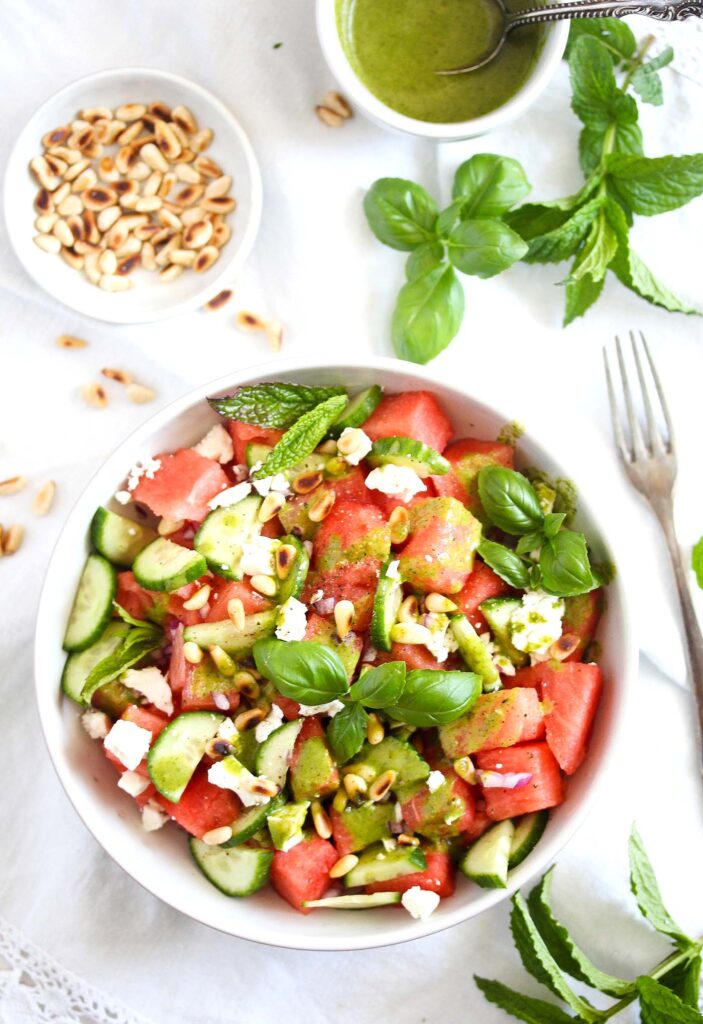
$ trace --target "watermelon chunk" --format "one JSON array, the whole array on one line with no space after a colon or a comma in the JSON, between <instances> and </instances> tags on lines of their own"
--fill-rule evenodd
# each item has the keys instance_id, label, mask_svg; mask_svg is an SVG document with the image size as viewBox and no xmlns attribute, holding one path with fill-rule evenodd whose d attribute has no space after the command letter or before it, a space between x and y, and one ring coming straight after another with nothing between
<instances>
[{"instance_id":1,"label":"watermelon chunk","mask_svg":"<svg viewBox=\"0 0 703 1024\"><path fill-rule=\"evenodd\" d=\"M417 885L422 889L437 893L442 899L453 895L455 888L455 869L449 854L440 851L426 852L427 868L421 872L416 872L385 881L370 884L365 887L365 891L370 894L378 892L404 892Z\"/></svg>"},{"instance_id":2,"label":"watermelon chunk","mask_svg":"<svg viewBox=\"0 0 703 1024\"><path fill-rule=\"evenodd\" d=\"M480 524L460 502L450 497L422 499L410 508L410 537L400 556L400 572L403 579L413 587L424 592L435 591L446 594L455 594L462 590L473 567L474 553L480 540L481 530Z\"/></svg>"},{"instance_id":3,"label":"watermelon chunk","mask_svg":"<svg viewBox=\"0 0 703 1024\"><path fill-rule=\"evenodd\" d=\"M578 662L551 662L542 666L542 694L545 707L546 740L564 772L569 775L573 774L585 759L589 733L598 707L602 690L601 672L598 665Z\"/></svg>"},{"instance_id":4,"label":"watermelon chunk","mask_svg":"<svg viewBox=\"0 0 703 1024\"><path fill-rule=\"evenodd\" d=\"M409 798L402 802L403 819L410 830L432 838L445 839L459 834L472 826L475 812L475 803L471 788L451 769L443 767L442 772L449 781L450 785L444 785L432 792L425 783Z\"/></svg>"},{"instance_id":5,"label":"watermelon chunk","mask_svg":"<svg viewBox=\"0 0 703 1024\"><path fill-rule=\"evenodd\" d=\"M431 478L426 478L423 482L426 486L426 490L419 495L414 496L409 502L403 501L399 495L387 495L375 490L367 490L367 494L382 511L386 517L390 517L390 515L397 506L402 506L408 509L424 499L428 497L436 497L436 491Z\"/></svg>"},{"instance_id":6,"label":"watermelon chunk","mask_svg":"<svg viewBox=\"0 0 703 1024\"><path fill-rule=\"evenodd\" d=\"M485 600L504 595L510 592L510 587L489 567L477 558L472 570L459 594L454 598L459 608L466 616L472 625L479 633L488 630L488 625L478 606Z\"/></svg>"},{"instance_id":7,"label":"watermelon chunk","mask_svg":"<svg viewBox=\"0 0 703 1024\"><path fill-rule=\"evenodd\" d=\"M587 648L593 639L604 607L604 594L602 588L578 596L566 598L564 603L565 607L562 625L563 636L578 637L578 647L564 660L569 661L582 661Z\"/></svg>"},{"instance_id":8,"label":"watermelon chunk","mask_svg":"<svg viewBox=\"0 0 703 1024\"><path fill-rule=\"evenodd\" d=\"M149 730L152 734L152 743L163 730L170 721L169 717L155 710L151 710L137 705L129 705L125 710L121 717L126 720L131 722L140 727Z\"/></svg>"},{"instance_id":9,"label":"watermelon chunk","mask_svg":"<svg viewBox=\"0 0 703 1024\"><path fill-rule=\"evenodd\" d=\"M379 564L377 559L368 556L357 563L309 575L302 596L304 602L309 603L313 594L319 590L323 591L324 598L336 602L344 599L352 601L355 610L352 628L356 631L366 630L370 624L379 572Z\"/></svg>"},{"instance_id":10,"label":"watermelon chunk","mask_svg":"<svg viewBox=\"0 0 703 1024\"><path fill-rule=\"evenodd\" d=\"M306 539L313 539L320 525L309 520L308 510L313 502L324 492L334 492L337 502L348 501L368 504L372 499L373 493L366 488L364 474L360 467L351 467L349 473L326 480L310 494L294 496L288 500L279 513L279 519L286 533L297 532Z\"/></svg>"},{"instance_id":11,"label":"watermelon chunk","mask_svg":"<svg viewBox=\"0 0 703 1024\"><path fill-rule=\"evenodd\" d=\"M173 520L201 521L210 512L207 502L231 484L221 465L213 460L203 457L192 449L182 449L173 454L159 456L161 464L151 480L144 475L132 493L133 499L149 507L154 514Z\"/></svg>"},{"instance_id":12,"label":"watermelon chunk","mask_svg":"<svg viewBox=\"0 0 703 1024\"><path fill-rule=\"evenodd\" d=\"M178 803L173 803L157 792L155 798L167 813L182 827L191 834L200 838L210 830L232 824L241 813L242 805L234 793L214 785L208 781L207 774L203 771L198 771L191 779Z\"/></svg>"},{"instance_id":13,"label":"watermelon chunk","mask_svg":"<svg viewBox=\"0 0 703 1024\"><path fill-rule=\"evenodd\" d=\"M181 695L181 711L205 710L233 712L239 707L241 696L234 685L232 679L222 675L211 660L206 658L199 664L192 667L192 671L188 673Z\"/></svg>"},{"instance_id":14,"label":"watermelon chunk","mask_svg":"<svg viewBox=\"0 0 703 1024\"><path fill-rule=\"evenodd\" d=\"M451 423L441 408L433 393L426 391L415 391L384 397L363 426L365 433L374 441L384 437L395 436L403 436L423 442L439 452L443 452L453 433Z\"/></svg>"},{"instance_id":15,"label":"watermelon chunk","mask_svg":"<svg viewBox=\"0 0 703 1024\"><path fill-rule=\"evenodd\" d=\"M512 469L514 462L514 449L510 445L468 438L454 442L444 451L444 456L452 465L451 471L444 475L432 477L438 495L452 496L463 502L477 517L482 518L482 510L478 494L478 472L487 465L501 465Z\"/></svg>"},{"instance_id":16,"label":"watermelon chunk","mask_svg":"<svg viewBox=\"0 0 703 1024\"><path fill-rule=\"evenodd\" d=\"M281 709L286 720L294 720L300 718L300 704L292 699L291 699L278 694L273 698L273 703L277 704Z\"/></svg>"},{"instance_id":17,"label":"watermelon chunk","mask_svg":"<svg viewBox=\"0 0 703 1024\"><path fill-rule=\"evenodd\" d=\"M336 502L330 513L322 523L313 543L314 566L319 570L338 570L343 564L354 564L366 559L373 560L379 568L390 554L390 529L382 512L375 505L344 500Z\"/></svg>"},{"instance_id":18,"label":"watermelon chunk","mask_svg":"<svg viewBox=\"0 0 703 1024\"><path fill-rule=\"evenodd\" d=\"M315 900L322 897L330 885L329 871L338 858L338 853L332 843L317 836L305 836L303 841L286 852L278 851L274 853L270 876L270 881L280 896L296 909L305 914L311 910L302 906L303 901Z\"/></svg>"},{"instance_id":19,"label":"watermelon chunk","mask_svg":"<svg viewBox=\"0 0 703 1024\"><path fill-rule=\"evenodd\" d=\"M518 743L544 737L545 727L537 689L519 687L480 695L468 714L453 722L439 727L439 735L443 750L448 758L455 759L481 751L511 746Z\"/></svg>"},{"instance_id":20,"label":"watermelon chunk","mask_svg":"<svg viewBox=\"0 0 703 1024\"><path fill-rule=\"evenodd\" d=\"M267 428L245 423L238 420L228 420L227 425L233 442L235 462L240 465L246 464L246 450L248 445L254 443L273 447L280 439L283 431L272 428Z\"/></svg>"},{"instance_id":21,"label":"watermelon chunk","mask_svg":"<svg viewBox=\"0 0 703 1024\"><path fill-rule=\"evenodd\" d=\"M211 582L212 590L210 598L210 606L205 622L217 622L229 619L227 607L230 600L237 598L242 601L245 615L249 615L264 611L271 607L271 602L252 588L247 580L239 581L228 581L215 577Z\"/></svg>"},{"instance_id":22,"label":"watermelon chunk","mask_svg":"<svg viewBox=\"0 0 703 1024\"><path fill-rule=\"evenodd\" d=\"M184 645L182 624L178 624L177 628L172 631L172 646L167 676L169 685L173 693L180 693L186 684L192 672L194 666L186 661L183 652Z\"/></svg>"},{"instance_id":23,"label":"watermelon chunk","mask_svg":"<svg viewBox=\"0 0 703 1024\"><path fill-rule=\"evenodd\" d=\"M478 769L510 773L529 773L533 776L528 785L518 789L494 788L482 788L488 816L495 821L513 817L556 806L564 801L564 785L558 763L546 742L536 742L513 747L480 752L475 756Z\"/></svg>"},{"instance_id":24,"label":"watermelon chunk","mask_svg":"<svg viewBox=\"0 0 703 1024\"><path fill-rule=\"evenodd\" d=\"M445 670L453 665L454 659L451 654L447 661L440 663L424 645L403 644L393 643L390 653L379 652L374 664L380 664L392 661L404 661L408 669Z\"/></svg>"}]
</instances>

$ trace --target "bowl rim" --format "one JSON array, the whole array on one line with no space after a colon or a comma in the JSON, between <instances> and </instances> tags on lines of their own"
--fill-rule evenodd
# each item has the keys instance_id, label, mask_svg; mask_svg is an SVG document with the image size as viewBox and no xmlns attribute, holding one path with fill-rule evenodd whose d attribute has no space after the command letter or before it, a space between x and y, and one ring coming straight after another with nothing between
<instances>
[{"instance_id":1,"label":"bowl rim","mask_svg":"<svg viewBox=\"0 0 703 1024\"><path fill-rule=\"evenodd\" d=\"M279 938L262 913L262 925L238 927L234 917L232 929L214 923L188 905L179 892L159 892L141 879L132 858L105 846L89 816L93 795L80 793L82 777L50 743L49 706L45 704L40 681L42 667L43 635L55 620L50 603L49 584L64 543L64 539L85 498L104 472L124 466L125 452L177 418L206 397L251 382L273 377L280 379L289 374L313 371L328 372L354 370L389 372L414 378L420 386L448 388L464 396L471 403L511 422L510 416L494 404L473 397L439 373L397 359L368 355L363 363L315 358L293 359L261 363L221 376L192 389L163 408L123 439L87 482L62 527L47 565L37 609L33 656L34 691L43 737L54 769L73 808L95 840L116 863L145 890L192 919L225 934L275 947L313 951L346 951L384 947L432 935L470 919L504 900L541 872L556 858L585 820L603 787L623 732L629 700L636 679L637 651L628 601L630 572L624 555L618 559L618 571L610 585L618 594L623 627L621 643L622 671L618 678L608 742L594 768L590 782L570 817L539 844L540 856L530 863L530 858L513 870L506 889L481 890L479 896L470 903L454 907L441 917L418 922L408 917L388 932L356 938L321 938L306 934L305 922L310 919L303 916L295 940ZM612 539L624 536L625 531L605 518L605 499L593 490L585 500L579 489L579 507L585 511L595 530L613 548ZM539 425L535 435L530 429L525 434L550 456L552 449L543 444ZM564 464L558 455L553 458L560 467ZM609 524L607 534L601 527L606 520Z\"/></svg>"},{"instance_id":2,"label":"bowl rim","mask_svg":"<svg viewBox=\"0 0 703 1024\"><path fill-rule=\"evenodd\" d=\"M328 66L344 90L374 122L411 134L437 141L456 141L482 135L517 118L536 101L553 76L565 51L569 29L569 22L555 22L544 26L546 37L534 65L524 83L513 96L496 109L478 117L458 122L430 122L411 117L394 110L371 92L354 70L345 52L337 29L335 0L316 0L316 20L319 43Z\"/></svg>"},{"instance_id":3,"label":"bowl rim","mask_svg":"<svg viewBox=\"0 0 703 1024\"><path fill-rule=\"evenodd\" d=\"M3 183L3 214L8 237L15 256L26 273L44 292L71 310L100 322L119 324L136 324L157 322L199 308L222 289L224 282L238 275L251 253L259 230L263 204L263 185L258 161L252 144L240 121L216 95L195 81L169 71L147 66L130 65L107 68L84 75L65 84L36 107L14 140L6 165ZM173 301L164 308L147 313L121 313L117 305L111 310L106 303L105 314L98 314L79 299L75 301L53 286L51 275L38 275L15 240L14 221L6 214L12 202L12 187L18 170L19 152L27 137L41 119L46 109L78 87L88 87L94 83L138 76L152 79L156 82L166 82L198 97L204 103L212 106L226 122L243 154L250 180L251 201L248 216L238 235L239 243L229 260L224 260L217 274L192 296Z\"/></svg>"}]
</instances>

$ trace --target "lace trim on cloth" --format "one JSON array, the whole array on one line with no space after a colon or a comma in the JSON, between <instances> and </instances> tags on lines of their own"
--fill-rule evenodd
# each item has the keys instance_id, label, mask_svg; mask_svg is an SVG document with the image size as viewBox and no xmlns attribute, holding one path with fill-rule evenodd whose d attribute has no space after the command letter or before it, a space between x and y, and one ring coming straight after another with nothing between
<instances>
[{"instance_id":1,"label":"lace trim on cloth","mask_svg":"<svg viewBox=\"0 0 703 1024\"><path fill-rule=\"evenodd\" d=\"M108 1003L108 997L67 970L23 935L10 923L0 917L0 1023L5 1024L150 1024L149 1020L118 1004Z\"/></svg>"}]
</instances>

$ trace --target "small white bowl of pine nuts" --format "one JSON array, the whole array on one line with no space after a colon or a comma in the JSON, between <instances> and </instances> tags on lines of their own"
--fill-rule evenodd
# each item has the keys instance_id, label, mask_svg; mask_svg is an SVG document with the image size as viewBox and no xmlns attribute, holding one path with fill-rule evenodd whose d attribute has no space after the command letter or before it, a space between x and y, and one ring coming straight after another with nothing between
<instances>
[{"instance_id":1,"label":"small white bowl of pine nuts","mask_svg":"<svg viewBox=\"0 0 703 1024\"><path fill-rule=\"evenodd\" d=\"M4 200L7 233L18 257L28 274L55 299L87 316L114 323L136 323L160 320L203 305L236 277L252 248L261 218L262 192L258 163L245 132L226 106L201 86L175 75L150 68L104 70L64 87L37 110L17 140L7 165Z\"/></svg>"}]
</instances>

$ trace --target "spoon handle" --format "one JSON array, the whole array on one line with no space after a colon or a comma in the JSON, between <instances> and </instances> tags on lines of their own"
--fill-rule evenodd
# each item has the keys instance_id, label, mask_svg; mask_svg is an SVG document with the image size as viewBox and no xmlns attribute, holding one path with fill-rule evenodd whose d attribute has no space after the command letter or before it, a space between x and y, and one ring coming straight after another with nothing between
<instances>
[{"instance_id":1,"label":"spoon handle","mask_svg":"<svg viewBox=\"0 0 703 1024\"><path fill-rule=\"evenodd\" d=\"M506 15L506 30L525 25L571 19L613 17L623 17L627 15L641 15L661 21L678 21L693 17L703 17L703 0L679 0L671 3L666 0L653 0L643 3L632 3L621 0L573 0L573 2L555 4L545 7L538 7Z\"/></svg>"}]
</instances>

